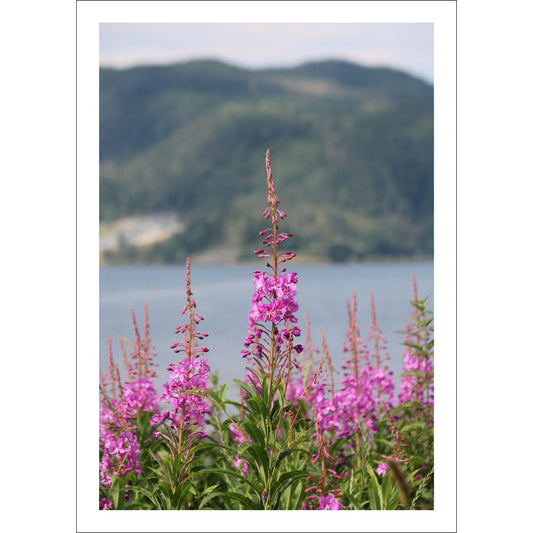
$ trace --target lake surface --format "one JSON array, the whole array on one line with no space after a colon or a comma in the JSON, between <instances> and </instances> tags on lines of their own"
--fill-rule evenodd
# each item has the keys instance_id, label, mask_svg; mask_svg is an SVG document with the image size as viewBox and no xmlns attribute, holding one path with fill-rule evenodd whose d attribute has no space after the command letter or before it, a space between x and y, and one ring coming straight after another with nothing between
<instances>
[{"instance_id":1,"label":"lake surface","mask_svg":"<svg viewBox=\"0 0 533 533\"><path fill-rule=\"evenodd\" d=\"M419 297L429 297L428 309L433 310L433 261L418 262L309 265L288 264L289 269L297 272L299 281L296 300L300 307L297 315L302 332L302 340L305 333L305 311L309 313L312 341L315 346L320 347L320 330L323 330L334 365L339 371L343 360L342 350L348 323L347 304L354 290L357 295L357 313L361 336L366 340L371 324L370 295L373 291L378 322L386 340L391 359L387 363L397 377L401 373L404 336L402 332L408 323L412 297L412 276L416 275ZM167 363L178 359L183 354L175 354L169 347L182 337L174 334L176 326L184 321L181 311L185 303L185 266L119 266L100 268L100 365L107 370L108 358L108 336L111 336L114 359L120 365L122 359L118 337L122 336L131 341L135 340L130 311L134 309L141 334L143 326L143 301L147 302L152 343L157 354L158 372L156 386L160 392L162 385L167 379ZM212 371L216 370L222 383L244 378L245 361L239 356L247 331L251 297L254 290L253 271L257 266L243 265L238 266L191 264L191 287L199 314L205 318L198 328L210 335L201 344L209 348L208 361Z\"/></svg>"}]
</instances>

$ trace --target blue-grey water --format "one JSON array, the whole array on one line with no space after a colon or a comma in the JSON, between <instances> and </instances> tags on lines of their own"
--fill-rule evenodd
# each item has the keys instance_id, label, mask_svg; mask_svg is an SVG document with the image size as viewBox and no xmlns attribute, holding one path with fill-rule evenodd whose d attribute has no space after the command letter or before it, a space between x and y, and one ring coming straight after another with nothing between
<instances>
[{"instance_id":1,"label":"blue-grey water","mask_svg":"<svg viewBox=\"0 0 533 533\"><path fill-rule=\"evenodd\" d=\"M357 314L361 335L366 340L371 324L370 295L373 291L378 322L386 340L391 359L388 363L396 377L401 372L403 332L409 320L410 302L413 296L412 277L416 275L419 297L429 297L428 309L433 310L433 261L420 262L308 265L291 265L298 275L298 294L296 298L301 310L297 313L303 337L305 330L305 311L309 313L312 341L315 346L320 347L320 331L323 330L335 367L340 370L343 359L342 349L348 324L347 303L354 290L357 295ZM143 301L147 302L152 343L157 354L156 360L159 364L156 386L160 392L167 377L167 363L178 359L182 354L175 355L170 346L182 337L174 334L176 326L184 321L181 311L185 303L185 266L117 266L100 268L100 365L107 370L108 352L108 336L111 336L114 359L119 365L122 359L118 336L134 341L131 312L133 308L142 334L143 324ZM210 349L207 358L212 371L216 370L222 383L244 378L245 363L240 355L243 341L247 335L248 317L253 289L253 266L243 264L238 266L191 264L191 286L198 313L205 318L198 328L210 335L202 343Z\"/></svg>"}]
</instances>

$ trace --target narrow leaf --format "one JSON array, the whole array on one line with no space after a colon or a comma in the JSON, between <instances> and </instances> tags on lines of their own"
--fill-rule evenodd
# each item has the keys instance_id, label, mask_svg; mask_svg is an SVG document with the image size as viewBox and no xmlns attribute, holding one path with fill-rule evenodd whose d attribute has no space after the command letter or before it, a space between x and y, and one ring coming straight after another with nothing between
<instances>
[{"instance_id":1,"label":"narrow leaf","mask_svg":"<svg viewBox=\"0 0 533 533\"><path fill-rule=\"evenodd\" d=\"M257 488L248 478L236 472L229 470L214 468L212 469L206 469L202 470L202 474L211 474L209 473L218 474L224 474L230 476L235 477L239 479L251 487L252 491L253 490L260 498L262 494L262 489Z\"/></svg>"},{"instance_id":2,"label":"narrow leaf","mask_svg":"<svg viewBox=\"0 0 533 533\"><path fill-rule=\"evenodd\" d=\"M295 450L291 448L283 451L280 453L276 462L276 468L278 468L283 459L289 455Z\"/></svg>"},{"instance_id":3,"label":"narrow leaf","mask_svg":"<svg viewBox=\"0 0 533 533\"><path fill-rule=\"evenodd\" d=\"M265 486L268 484L268 481L270 469L270 462L264 448L253 444L246 448L245 453L249 454L253 459L257 466L259 472L263 469L263 479Z\"/></svg>"},{"instance_id":4,"label":"narrow leaf","mask_svg":"<svg viewBox=\"0 0 533 533\"><path fill-rule=\"evenodd\" d=\"M400 374L400 377L408 377L410 376L424 378L424 372L419 370L413 370L411 371L410 371Z\"/></svg>"},{"instance_id":5,"label":"narrow leaf","mask_svg":"<svg viewBox=\"0 0 533 533\"><path fill-rule=\"evenodd\" d=\"M412 431L421 430L425 429L426 425L424 422L415 422L407 425L400 430L402 433Z\"/></svg>"},{"instance_id":6,"label":"narrow leaf","mask_svg":"<svg viewBox=\"0 0 533 533\"><path fill-rule=\"evenodd\" d=\"M293 482L298 479L309 476L309 472L305 470L294 470L287 472L283 473L272 485L272 492L276 493L281 488L281 492ZM287 486L283 487L284 483Z\"/></svg>"},{"instance_id":7,"label":"narrow leaf","mask_svg":"<svg viewBox=\"0 0 533 533\"><path fill-rule=\"evenodd\" d=\"M149 491L142 487L136 486L132 486L131 485L130 490L139 492L149 499L152 502L156 509L160 510L162 509L160 504L156 496Z\"/></svg>"},{"instance_id":8,"label":"narrow leaf","mask_svg":"<svg viewBox=\"0 0 533 533\"><path fill-rule=\"evenodd\" d=\"M265 446L265 437L262 431L251 422L248 420L244 421L244 426L247 432L252 439L253 442L264 448Z\"/></svg>"},{"instance_id":9,"label":"narrow leaf","mask_svg":"<svg viewBox=\"0 0 533 533\"><path fill-rule=\"evenodd\" d=\"M414 343L410 343L404 342L406 343L401 343L404 345L415 349L419 351L423 351L422 346L419 345Z\"/></svg>"},{"instance_id":10,"label":"narrow leaf","mask_svg":"<svg viewBox=\"0 0 533 533\"><path fill-rule=\"evenodd\" d=\"M219 392L219 397L223 403L225 401L226 393L228 385L227 381L221 388Z\"/></svg>"},{"instance_id":11,"label":"narrow leaf","mask_svg":"<svg viewBox=\"0 0 533 533\"><path fill-rule=\"evenodd\" d=\"M251 510L257 510L258 508L251 499L239 493L233 492L221 492L219 494L222 499L227 500L234 500L238 502L243 505L246 509Z\"/></svg>"},{"instance_id":12,"label":"narrow leaf","mask_svg":"<svg viewBox=\"0 0 533 533\"><path fill-rule=\"evenodd\" d=\"M254 413L263 417L263 419L267 417L267 411L265 403L261 397L249 397L247 401Z\"/></svg>"},{"instance_id":13,"label":"narrow leaf","mask_svg":"<svg viewBox=\"0 0 533 533\"><path fill-rule=\"evenodd\" d=\"M405 410L407 410L413 408L420 408L421 406L420 402L416 401L409 401L399 406L393 410L391 414L394 415L398 414Z\"/></svg>"}]
</instances>

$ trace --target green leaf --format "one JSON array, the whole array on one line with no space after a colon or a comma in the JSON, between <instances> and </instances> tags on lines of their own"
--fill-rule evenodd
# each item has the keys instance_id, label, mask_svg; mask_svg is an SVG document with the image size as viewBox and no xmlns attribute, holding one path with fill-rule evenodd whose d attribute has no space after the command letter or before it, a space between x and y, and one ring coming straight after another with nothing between
<instances>
[{"instance_id":1,"label":"green leaf","mask_svg":"<svg viewBox=\"0 0 533 533\"><path fill-rule=\"evenodd\" d=\"M259 488L251 482L249 478L242 475L234 471L217 468L210 469L205 469L201 472L204 474L221 474L231 476L239 479L245 483L261 498L262 492L262 488Z\"/></svg>"},{"instance_id":2,"label":"green leaf","mask_svg":"<svg viewBox=\"0 0 533 533\"><path fill-rule=\"evenodd\" d=\"M173 494L173 491L169 484L165 481L161 481L158 485L158 487L161 491L167 498L171 498Z\"/></svg>"},{"instance_id":3,"label":"green leaf","mask_svg":"<svg viewBox=\"0 0 533 533\"><path fill-rule=\"evenodd\" d=\"M313 428L310 428L306 430L301 432L293 442L293 448L295 448L299 445L303 443L306 443L309 448L309 443L310 437L314 430ZM300 451L305 451L307 452L309 450L302 450Z\"/></svg>"},{"instance_id":4,"label":"green leaf","mask_svg":"<svg viewBox=\"0 0 533 533\"><path fill-rule=\"evenodd\" d=\"M228 383L226 382L221 388L218 395L222 402L226 401L225 400Z\"/></svg>"},{"instance_id":5,"label":"green leaf","mask_svg":"<svg viewBox=\"0 0 533 533\"><path fill-rule=\"evenodd\" d=\"M119 509L120 489L119 482L118 484L117 480L113 480L111 486L109 490L109 492L113 506L115 510Z\"/></svg>"},{"instance_id":6,"label":"green leaf","mask_svg":"<svg viewBox=\"0 0 533 533\"><path fill-rule=\"evenodd\" d=\"M278 468L283 459L289 455L295 450L291 448L283 451L279 454L275 467Z\"/></svg>"},{"instance_id":7,"label":"green leaf","mask_svg":"<svg viewBox=\"0 0 533 533\"><path fill-rule=\"evenodd\" d=\"M267 486L269 477L270 469L270 461L268 455L263 447L253 444L246 447L245 452L251 456L256 465L259 472L263 471L263 476L264 485Z\"/></svg>"},{"instance_id":8,"label":"green leaf","mask_svg":"<svg viewBox=\"0 0 533 533\"><path fill-rule=\"evenodd\" d=\"M244 426L248 434L251 438L253 442L264 448L265 446L265 436L261 430L261 429L256 426L249 420L244 420Z\"/></svg>"},{"instance_id":9,"label":"green leaf","mask_svg":"<svg viewBox=\"0 0 533 533\"><path fill-rule=\"evenodd\" d=\"M367 464L367 470L370 476L368 488L368 494L370 501L371 508L374 510L384 510L384 504L382 488L379 482L375 473L370 464Z\"/></svg>"},{"instance_id":10,"label":"green leaf","mask_svg":"<svg viewBox=\"0 0 533 533\"><path fill-rule=\"evenodd\" d=\"M217 497L218 497L223 493L219 492L214 492L205 496L201 501L198 507L198 510L201 510L208 502Z\"/></svg>"},{"instance_id":11,"label":"green leaf","mask_svg":"<svg viewBox=\"0 0 533 533\"><path fill-rule=\"evenodd\" d=\"M422 346L414 343L410 343L404 342L406 343L401 343L404 345L415 349L418 351L423 351L423 350Z\"/></svg>"},{"instance_id":12,"label":"green leaf","mask_svg":"<svg viewBox=\"0 0 533 533\"><path fill-rule=\"evenodd\" d=\"M407 425L400 430L402 433L412 431L422 430L426 428L426 424L423 422L418 421L420 422L415 422Z\"/></svg>"},{"instance_id":13,"label":"green leaf","mask_svg":"<svg viewBox=\"0 0 533 533\"><path fill-rule=\"evenodd\" d=\"M399 490L395 484L392 480L391 476L387 473L384 477L382 487L382 491L384 495L384 499L383 503L384 509L389 510L396 510L400 502Z\"/></svg>"},{"instance_id":14,"label":"green leaf","mask_svg":"<svg viewBox=\"0 0 533 533\"><path fill-rule=\"evenodd\" d=\"M230 500L234 500L238 502L243 505L245 509L252 510L256 510L260 508L249 498L239 493L233 492L220 492L215 494L221 497L225 501Z\"/></svg>"},{"instance_id":15,"label":"green leaf","mask_svg":"<svg viewBox=\"0 0 533 533\"><path fill-rule=\"evenodd\" d=\"M309 476L309 472L305 470L293 470L288 472L283 473L276 481L272 483L272 487L271 489L274 494L279 491L280 493L284 490L293 482L298 479Z\"/></svg>"},{"instance_id":16,"label":"green leaf","mask_svg":"<svg viewBox=\"0 0 533 533\"><path fill-rule=\"evenodd\" d=\"M238 402L230 400L225 400L224 404L227 405L231 405L238 408L239 409L243 409L247 411L249 411L249 410L246 405L244 405ZM229 415L225 409L224 411L227 416L229 416Z\"/></svg>"},{"instance_id":17,"label":"green leaf","mask_svg":"<svg viewBox=\"0 0 533 533\"><path fill-rule=\"evenodd\" d=\"M270 418L274 427L277 423L276 418L280 411L280 404L279 400L275 400L274 404L270 412Z\"/></svg>"},{"instance_id":18,"label":"green leaf","mask_svg":"<svg viewBox=\"0 0 533 533\"><path fill-rule=\"evenodd\" d=\"M377 438L373 441L377 444L379 443L381 446L385 446L386 448L391 447L392 447L392 444L390 440L388 440L381 438Z\"/></svg>"},{"instance_id":19,"label":"green leaf","mask_svg":"<svg viewBox=\"0 0 533 533\"><path fill-rule=\"evenodd\" d=\"M246 400L248 404L254 413L254 414L258 415L264 419L268 418L267 417L267 410L264 401L261 397L251 397Z\"/></svg>"},{"instance_id":20,"label":"green leaf","mask_svg":"<svg viewBox=\"0 0 533 533\"><path fill-rule=\"evenodd\" d=\"M256 397L259 393L254 382L253 385L252 385L242 382L244 381L239 380L235 380L235 383L242 389L247 393L248 397Z\"/></svg>"},{"instance_id":21,"label":"green leaf","mask_svg":"<svg viewBox=\"0 0 533 533\"><path fill-rule=\"evenodd\" d=\"M149 499L157 510L162 510L162 508L156 496L151 493L151 492L144 488L139 486L131 486L130 490L139 492Z\"/></svg>"},{"instance_id":22,"label":"green leaf","mask_svg":"<svg viewBox=\"0 0 533 533\"><path fill-rule=\"evenodd\" d=\"M343 445L347 442L347 439L343 438L338 438L329 449L328 452L330 455L335 456L335 455L342 446Z\"/></svg>"},{"instance_id":23,"label":"green leaf","mask_svg":"<svg viewBox=\"0 0 533 533\"><path fill-rule=\"evenodd\" d=\"M400 374L400 377L408 377L410 376L424 378L425 376L424 372L419 370L414 370L410 371Z\"/></svg>"},{"instance_id":24,"label":"green leaf","mask_svg":"<svg viewBox=\"0 0 533 533\"><path fill-rule=\"evenodd\" d=\"M305 496L305 494L302 495L303 491L303 483L299 480L291 483L288 491L283 491L281 494L281 500L285 501L284 508L287 510L297 510L301 509L301 504Z\"/></svg>"},{"instance_id":25,"label":"green leaf","mask_svg":"<svg viewBox=\"0 0 533 533\"><path fill-rule=\"evenodd\" d=\"M421 408L421 406L420 402L416 401L409 401L394 409L391 414L394 415L398 414L405 410L408 410L414 408Z\"/></svg>"},{"instance_id":26,"label":"green leaf","mask_svg":"<svg viewBox=\"0 0 533 533\"><path fill-rule=\"evenodd\" d=\"M177 495L178 496L173 507L177 509L183 509L184 505L185 502L190 493L186 490L180 490Z\"/></svg>"},{"instance_id":27,"label":"green leaf","mask_svg":"<svg viewBox=\"0 0 533 533\"><path fill-rule=\"evenodd\" d=\"M374 480L371 478L369 482L368 493L369 502L371 511L372 510L378 510L379 508L377 490L376 492L375 484Z\"/></svg>"},{"instance_id":28,"label":"green leaf","mask_svg":"<svg viewBox=\"0 0 533 533\"><path fill-rule=\"evenodd\" d=\"M263 399L265 406L269 405L271 400L270 394L274 394L274 391L270 391L268 386L268 382L269 376L267 375L269 374L265 375L261 382L261 393L260 397Z\"/></svg>"},{"instance_id":29,"label":"green leaf","mask_svg":"<svg viewBox=\"0 0 533 533\"><path fill-rule=\"evenodd\" d=\"M206 494L211 494L219 485L219 483L217 483L208 487L203 490L203 494L208 495Z\"/></svg>"}]
</instances>

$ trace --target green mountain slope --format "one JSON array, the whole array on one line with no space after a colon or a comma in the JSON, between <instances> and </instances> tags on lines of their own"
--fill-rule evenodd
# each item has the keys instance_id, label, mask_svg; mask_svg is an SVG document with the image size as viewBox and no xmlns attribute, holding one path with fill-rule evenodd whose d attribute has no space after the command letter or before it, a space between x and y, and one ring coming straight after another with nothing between
<instances>
[{"instance_id":1,"label":"green mountain slope","mask_svg":"<svg viewBox=\"0 0 533 533\"><path fill-rule=\"evenodd\" d=\"M290 246L308 257L338 260L383 256L432 255L433 246L433 86L404 73L386 69L372 69L340 61L313 62L293 69L245 70L214 61L199 61L163 67L141 67L124 70L100 69L100 216L102 223L135 214L175 211L187 229L166 242L143 248L129 248L106 254L105 260L172 261L216 247L226 247L250 259L250 249L258 243L257 232L264 226L260 215L266 200L264 153L270 147L276 187L287 215L285 229L296 234Z\"/></svg>"}]
</instances>

